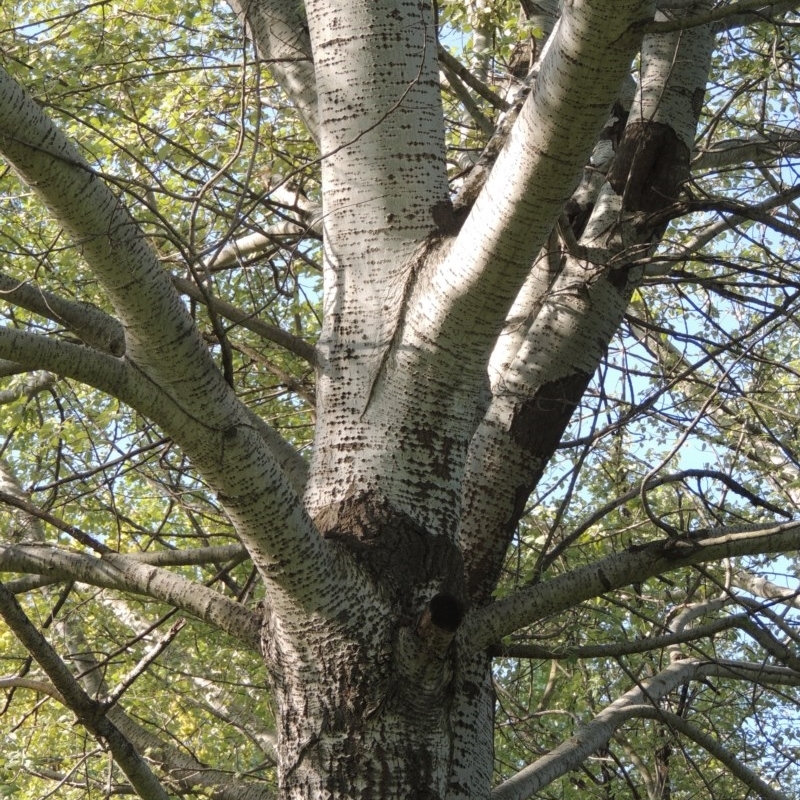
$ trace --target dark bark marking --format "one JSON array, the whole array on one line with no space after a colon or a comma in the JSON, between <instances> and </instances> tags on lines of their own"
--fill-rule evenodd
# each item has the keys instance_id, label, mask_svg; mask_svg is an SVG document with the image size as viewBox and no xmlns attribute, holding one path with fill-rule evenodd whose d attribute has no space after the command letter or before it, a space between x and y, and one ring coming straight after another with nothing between
<instances>
[{"instance_id":1,"label":"dark bark marking","mask_svg":"<svg viewBox=\"0 0 800 800\"><path fill-rule=\"evenodd\" d=\"M451 456L456 443L451 437L442 436L441 431L434 426L423 422L418 422L414 427L400 426L401 439L408 442L414 438L419 442L421 448L431 454L430 474L438 478L448 479L452 477L450 468ZM423 488L425 484L420 483L420 488Z\"/></svg>"},{"instance_id":2,"label":"dark bark marking","mask_svg":"<svg viewBox=\"0 0 800 800\"><path fill-rule=\"evenodd\" d=\"M602 569L598 569L597 574L600 581L605 591L609 591L612 589L612 585Z\"/></svg>"},{"instance_id":3,"label":"dark bark marking","mask_svg":"<svg viewBox=\"0 0 800 800\"><path fill-rule=\"evenodd\" d=\"M457 220L454 211L452 203L448 198L437 202L431 208L432 217L439 234L446 236L456 235L462 225Z\"/></svg>"},{"instance_id":4,"label":"dark bark marking","mask_svg":"<svg viewBox=\"0 0 800 800\"><path fill-rule=\"evenodd\" d=\"M407 515L393 509L385 499L375 494L362 493L348 498L325 509L316 516L315 523L324 537L340 544L373 578L376 584L389 591L400 605L401 614L414 620L431 597L419 597L416 588L435 582L439 584L440 592L459 598L463 592L463 562L457 547L446 537L432 535Z\"/></svg>"},{"instance_id":5,"label":"dark bark marking","mask_svg":"<svg viewBox=\"0 0 800 800\"><path fill-rule=\"evenodd\" d=\"M692 111L696 120L699 120L702 111L705 94L705 89L702 87L697 87L694 91L692 97Z\"/></svg>"},{"instance_id":6,"label":"dark bark marking","mask_svg":"<svg viewBox=\"0 0 800 800\"><path fill-rule=\"evenodd\" d=\"M507 544L511 541L520 519L524 514L531 491L537 484L546 465L556 449L575 408L583 395L591 375L586 373L577 372L542 385L531 398L517 405L510 426L510 436L517 445L527 451L530 457L530 472L525 481L514 488L513 502L509 515L495 535ZM497 547L488 549L480 564L471 566L471 583L468 587L469 597L481 603L487 599L499 576L505 556L506 548Z\"/></svg>"},{"instance_id":7,"label":"dark bark marking","mask_svg":"<svg viewBox=\"0 0 800 800\"><path fill-rule=\"evenodd\" d=\"M533 396L516 407L510 427L510 433L513 440L518 446L547 461L553 454L591 376L585 373L577 372L542 385Z\"/></svg>"},{"instance_id":8,"label":"dark bark marking","mask_svg":"<svg viewBox=\"0 0 800 800\"><path fill-rule=\"evenodd\" d=\"M616 153L623 138L629 114L619 101L615 101L612 107L611 116L610 120L601 133L601 138L610 140L613 148Z\"/></svg>"},{"instance_id":9,"label":"dark bark marking","mask_svg":"<svg viewBox=\"0 0 800 800\"><path fill-rule=\"evenodd\" d=\"M614 161L608 173L608 181L616 193L623 196L624 206L627 211L653 213L662 210L677 200L681 186L688 176L690 151L670 125L651 121L637 121L627 124Z\"/></svg>"}]
</instances>

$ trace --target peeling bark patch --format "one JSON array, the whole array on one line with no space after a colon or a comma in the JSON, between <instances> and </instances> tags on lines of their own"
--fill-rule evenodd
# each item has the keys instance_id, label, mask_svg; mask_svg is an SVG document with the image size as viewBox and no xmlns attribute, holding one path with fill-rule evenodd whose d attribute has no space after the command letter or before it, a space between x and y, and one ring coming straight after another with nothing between
<instances>
[{"instance_id":1,"label":"peeling bark patch","mask_svg":"<svg viewBox=\"0 0 800 800\"><path fill-rule=\"evenodd\" d=\"M677 199L680 188L689 173L689 149L679 138L671 126L661 123L649 121L628 123L614 161L608 173L608 181L616 193L623 196L625 210L650 213L661 211Z\"/></svg>"},{"instance_id":2,"label":"peeling bark patch","mask_svg":"<svg viewBox=\"0 0 800 800\"><path fill-rule=\"evenodd\" d=\"M694 91L692 97L692 111L696 120L699 120L702 111L705 94L705 89L701 87L697 87Z\"/></svg>"},{"instance_id":3,"label":"peeling bark patch","mask_svg":"<svg viewBox=\"0 0 800 800\"><path fill-rule=\"evenodd\" d=\"M517 406L510 427L510 433L516 445L547 461L555 450L574 410L583 393L590 378L589 374L579 372L542 385L533 397Z\"/></svg>"}]
</instances>

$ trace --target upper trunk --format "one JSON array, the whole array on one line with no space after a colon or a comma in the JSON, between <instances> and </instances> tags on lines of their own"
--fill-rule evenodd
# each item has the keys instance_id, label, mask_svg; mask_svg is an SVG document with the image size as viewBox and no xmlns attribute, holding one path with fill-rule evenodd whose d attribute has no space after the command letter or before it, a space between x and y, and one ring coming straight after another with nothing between
<instances>
[{"instance_id":1,"label":"upper trunk","mask_svg":"<svg viewBox=\"0 0 800 800\"><path fill-rule=\"evenodd\" d=\"M415 273L412 255L422 241L437 231L449 207L433 10L431 3L384 0L373 3L334 4L314 1L307 5L315 58L321 134L324 229L324 316L317 398L318 424L308 498L312 511L386 481L392 467L381 460L385 430L362 423L387 348L398 325L405 292Z\"/></svg>"}]
</instances>

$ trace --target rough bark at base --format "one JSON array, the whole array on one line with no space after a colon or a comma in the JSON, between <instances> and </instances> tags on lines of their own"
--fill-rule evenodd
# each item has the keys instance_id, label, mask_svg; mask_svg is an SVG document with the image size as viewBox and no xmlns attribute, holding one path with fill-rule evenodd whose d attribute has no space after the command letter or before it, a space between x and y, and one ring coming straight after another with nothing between
<instances>
[{"instance_id":1,"label":"rough bark at base","mask_svg":"<svg viewBox=\"0 0 800 800\"><path fill-rule=\"evenodd\" d=\"M309 625L305 633L295 630L290 638L304 640L302 649L278 645L287 635L270 626L266 648L272 664L272 684L279 720L279 780L281 798L363 800L367 798L445 800L488 797L491 771L491 695L487 657L459 667L451 651L444 659L431 658L416 633L406 626L397 629L393 650L376 643L348 639L318 620L318 625Z\"/></svg>"},{"instance_id":2,"label":"rough bark at base","mask_svg":"<svg viewBox=\"0 0 800 800\"><path fill-rule=\"evenodd\" d=\"M453 641L462 617L461 589L463 566L453 545L422 530L404 515L395 513L379 497L361 496L328 508L316 521L373 594L373 602L354 604L334 618L304 613L271 615L265 620L262 639L278 716L280 797L285 798L363 800L367 798L437 800L488 796L491 767L491 702L488 658L461 658Z\"/></svg>"}]
</instances>

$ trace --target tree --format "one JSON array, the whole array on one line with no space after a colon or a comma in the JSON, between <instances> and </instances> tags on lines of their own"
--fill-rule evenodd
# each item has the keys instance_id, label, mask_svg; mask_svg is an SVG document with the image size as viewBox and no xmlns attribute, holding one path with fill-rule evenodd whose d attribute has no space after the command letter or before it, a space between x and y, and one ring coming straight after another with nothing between
<instances>
[{"instance_id":1,"label":"tree","mask_svg":"<svg viewBox=\"0 0 800 800\"><path fill-rule=\"evenodd\" d=\"M231 8L121 0L82 5L64 1L3 7L0 137L3 189L0 362L4 383L1 571L8 751L2 779L4 794L86 796L132 791L147 799L197 793L229 798L299 798L519 798L540 796L788 796L799 752L791 728L800 680L795 590L773 573L796 577L798 460L796 446L797 158L794 4L776 2L447 2L231 1Z\"/></svg>"}]
</instances>

